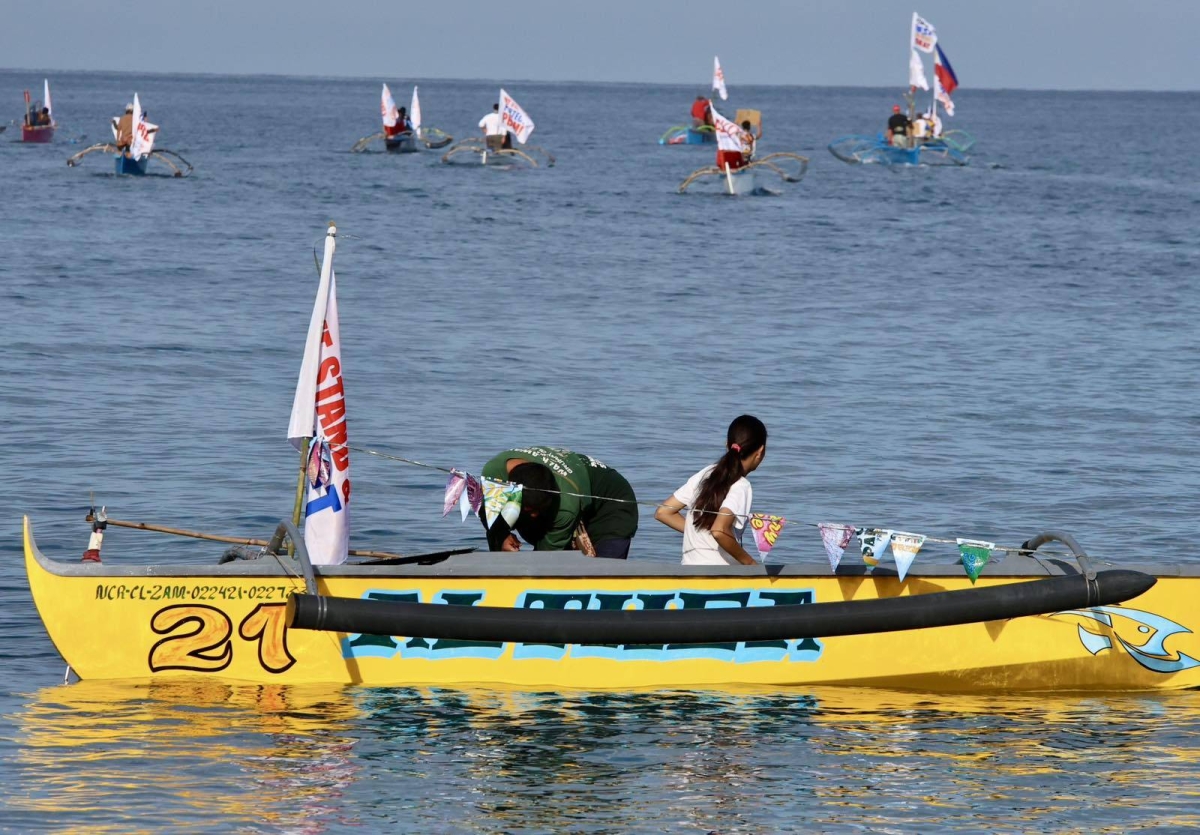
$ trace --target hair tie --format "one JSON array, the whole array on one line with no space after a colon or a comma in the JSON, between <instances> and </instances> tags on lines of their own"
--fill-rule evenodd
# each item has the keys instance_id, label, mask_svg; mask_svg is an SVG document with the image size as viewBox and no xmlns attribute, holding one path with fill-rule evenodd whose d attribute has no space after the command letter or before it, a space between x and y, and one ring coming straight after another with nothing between
<instances>
[{"instance_id":1,"label":"hair tie","mask_svg":"<svg viewBox=\"0 0 1200 835\"><path fill-rule=\"evenodd\" d=\"M740 445L736 443L730 445L730 450L740 453L741 449Z\"/></svg>"}]
</instances>

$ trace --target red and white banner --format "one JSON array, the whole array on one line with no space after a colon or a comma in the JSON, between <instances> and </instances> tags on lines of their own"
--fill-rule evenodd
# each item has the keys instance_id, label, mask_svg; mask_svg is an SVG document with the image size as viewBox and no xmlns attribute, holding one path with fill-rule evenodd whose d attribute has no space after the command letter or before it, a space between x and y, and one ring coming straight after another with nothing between
<instances>
[{"instance_id":1,"label":"red and white banner","mask_svg":"<svg viewBox=\"0 0 1200 835\"><path fill-rule=\"evenodd\" d=\"M418 92L418 88L415 84L408 114L414 133L419 134L421 126L421 113Z\"/></svg>"},{"instance_id":2,"label":"red and white banner","mask_svg":"<svg viewBox=\"0 0 1200 835\"><path fill-rule=\"evenodd\" d=\"M933 26L914 12L912 22L911 47L926 53L932 53L937 40L936 32Z\"/></svg>"},{"instance_id":3,"label":"red and white banner","mask_svg":"<svg viewBox=\"0 0 1200 835\"><path fill-rule=\"evenodd\" d=\"M714 55L714 70L712 86L712 90L716 91L722 100L728 100L724 74L719 62L719 58Z\"/></svg>"},{"instance_id":4,"label":"red and white banner","mask_svg":"<svg viewBox=\"0 0 1200 835\"><path fill-rule=\"evenodd\" d=\"M500 112L503 124L507 131L513 133L519 142L524 144L534 130L535 126L533 121L506 91L501 87L500 94Z\"/></svg>"},{"instance_id":5,"label":"red and white banner","mask_svg":"<svg viewBox=\"0 0 1200 835\"><path fill-rule=\"evenodd\" d=\"M350 465L336 293L336 280L332 266L336 240L336 228L330 225L326 238L320 281L310 323L288 431L289 442L299 449L306 438L311 440L306 467L304 540L312 563L320 565L341 564L347 559L349 540Z\"/></svg>"},{"instance_id":6,"label":"red and white banner","mask_svg":"<svg viewBox=\"0 0 1200 835\"><path fill-rule=\"evenodd\" d=\"M716 133L719 149L723 151L735 151L740 153L742 149L742 144L741 140L742 130L737 124L720 115L710 103L711 112L714 122L714 128Z\"/></svg>"},{"instance_id":7,"label":"red and white banner","mask_svg":"<svg viewBox=\"0 0 1200 835\"><path fill-rule=\"evenodd\" d=\"M381 104L381 113L384 127L394 127L398 119L398 109L388 86L385 82L382 87Z\"/></svg>"},{"instance_id":8,"label":"red and white banner","mask_svg":"<svg viewBox=\"0 0 1200 835\"><path fill-rule=\"evenodd\" d=\"M133 159L138 160L148 156L152 150L158 126L147 122L143 113L137 93L135 92L133 101L132 128L133 134L130 149L130 155Z\"/></svg>"}]
</instances>

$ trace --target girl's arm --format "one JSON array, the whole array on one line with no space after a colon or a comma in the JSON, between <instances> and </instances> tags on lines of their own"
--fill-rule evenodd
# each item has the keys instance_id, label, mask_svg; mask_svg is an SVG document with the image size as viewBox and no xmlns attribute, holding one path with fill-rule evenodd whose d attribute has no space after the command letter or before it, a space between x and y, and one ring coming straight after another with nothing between
<instances>
[{"instance_id":1,"label":"girl's arm","mask_svg":"<svg viewBox=\"0 0 1200 835\"><path fill-rule=\"evenodd\" d=\"M657 508L654 515L656 520L681 533L685 531L685 518L681 513L686 506L672 495Z\"/></svg>"},{"instance_id":2,"label":"girl's arm","mask_svg":"<svg viewBox=\"0 0 1200 835\"><path fill-rule=\"evenodd\" d=\"M723 506L714 521L711 531L714 538L720 547L727 553L735 558L739 563L747 565L756 565L757 561L746 552L732 532L732 527L736 517L730 509Z\"/></svg>"}]
</instances>

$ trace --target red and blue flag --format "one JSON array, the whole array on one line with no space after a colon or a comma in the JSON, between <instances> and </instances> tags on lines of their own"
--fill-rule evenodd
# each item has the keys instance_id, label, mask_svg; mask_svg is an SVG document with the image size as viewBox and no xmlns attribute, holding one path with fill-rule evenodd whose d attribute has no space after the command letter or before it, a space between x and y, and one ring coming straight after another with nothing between
<instances>
[{"instance_id":1,"label":"red and blue flag","mask_svg":"<svg viewBox=\"0 0 1200 835\"><path fill-rule=\"evenodd\" d=\"M946 95L952 94L958 85L958 80L951 65L940 46L935 44L935 62L934 71Z\"/></svg>"}]
</instances>

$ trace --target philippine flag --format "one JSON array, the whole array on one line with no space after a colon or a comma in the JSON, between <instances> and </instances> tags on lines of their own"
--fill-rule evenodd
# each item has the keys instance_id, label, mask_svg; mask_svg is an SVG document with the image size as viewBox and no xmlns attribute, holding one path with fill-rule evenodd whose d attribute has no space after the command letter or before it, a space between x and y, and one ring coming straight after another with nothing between
<instances>
[{"instance_id":1,"label":"philippine flag","mask_svg":"<svg viewBox=\"0 0 1200 835\"><path fill-rule=\"evenodd\" d=\"M951 65L940 46L935 44L935 73L941 84L942 88L947 95L951 95L958 85L958 81Z\"/></svg>"}]
</instances>

